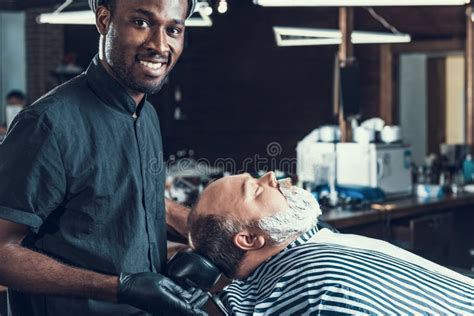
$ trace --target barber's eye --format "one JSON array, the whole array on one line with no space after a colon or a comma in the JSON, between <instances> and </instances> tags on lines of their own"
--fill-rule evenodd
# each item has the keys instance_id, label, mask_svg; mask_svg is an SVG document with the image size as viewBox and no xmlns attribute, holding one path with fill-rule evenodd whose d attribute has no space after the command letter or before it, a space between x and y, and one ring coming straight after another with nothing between
<instances>
[{"instance_id":1,"label":"barber's eye","mask_svg":"<svg viewBox=\"0 0 474 316\"><path fill-rule=\"evenodd\" d=\"M149 27L149 23L146 21L141 19L137 19L132 22L137 26L141 28L144 28Z\"/></svg>"},{"instance_id":2,"label":"barber's eye","mask_svg":"<svg viewBox=\"0 0 474 316\"><path fill-rule=\"evenodd\" d=\"M181 29L177 27L169 27L168 30L169 33L175 35L181 34L182 33L182 29Z\"/></svg>"}]
</instances>

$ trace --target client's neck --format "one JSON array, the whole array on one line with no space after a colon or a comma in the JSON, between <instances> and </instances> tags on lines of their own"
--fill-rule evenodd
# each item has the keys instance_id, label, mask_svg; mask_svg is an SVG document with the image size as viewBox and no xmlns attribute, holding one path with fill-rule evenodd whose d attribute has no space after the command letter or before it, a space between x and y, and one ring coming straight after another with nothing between
<instances>
[{"instance_id":1,"label":"client's neck","mask_svg":"<svg viewBox=\"0 0 474 316\"><path fill-rule=\"evenodd\" d=\"M287 246L297 238L293 238L281 244L270 246L266 246L261 249L247 252L239 267L236 272L235 279L245 279L262 264L269 258L277 254L287 247Z\"/></svg>"}]
</instances>

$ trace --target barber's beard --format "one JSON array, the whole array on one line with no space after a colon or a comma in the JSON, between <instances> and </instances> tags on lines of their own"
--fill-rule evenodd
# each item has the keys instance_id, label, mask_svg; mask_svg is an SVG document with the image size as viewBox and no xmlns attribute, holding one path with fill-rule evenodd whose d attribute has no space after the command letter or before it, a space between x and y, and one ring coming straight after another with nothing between
<instances>
[{"instance_id":1,"label":"barber's beard","mask_svg":"<svg viewBox=\"0 0 474 316\"><path fill-rule=\"evenodd\" d=\"M280 190L286 199L289 205L288 209L264 218L259 221L259 227L266 232L267 232L271 239L277 244L283 243L290 238L302 234L317 225L317 217L322 214L319 205L311 193L303 189L293 186L286 187L284 186L280 186Z\"/></svg>"},{"instance_id":2,"label":"barber's beard","mask_svg":"<svg viewBox=\"0 0 474 316\"><path fill-rule=\"evenodd\" d=\"M116 78L122 86L134 93L154 94L160 91L165 83L169 73L159 80L147 81L144 80L134 72L135 65L138 61L132 61L130 56L128 56L124 53L125 49L117 44L121 41L117 39L118 35L114 32L109 34L107 38L106 37L105 52L106 58ZM156 54L150 54L150 56L145 56L152 58L156 57ZM137 55L134 59L138 59Z\"/></svg>"},{"instance_id":3,"label":"barber's beard","mask_svg":"<svg viewBox=\"0 0 474 316\"><path fill-rule=\"evenodd\" d=\"M151 95L156 93L161 90L166 81L167 75L159 81L148 82L140 81L134 75L132 69L133 65L128 67L124 62L124 58L120 56L120 53L118 53L113 55L114 60L114 66L112 69L121 84L126 88L131 91L137 93L143 93Z\"/></svg>"}]
</instances>

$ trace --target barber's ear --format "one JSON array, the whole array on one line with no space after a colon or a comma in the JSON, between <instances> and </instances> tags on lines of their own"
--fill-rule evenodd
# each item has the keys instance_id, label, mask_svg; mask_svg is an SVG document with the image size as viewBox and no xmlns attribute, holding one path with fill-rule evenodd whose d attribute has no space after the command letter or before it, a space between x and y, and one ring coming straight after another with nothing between
<instances>
[{"instance_id":1,"label":"barber's ear","mask_svg":"<svg viewBox=\"0 0 474 316\"><path fill-rule=\"evenodd\" d=\"M107 7L103 6L99 6L97 9L96 14L96 25L98 32L102 35L106 35L108 32L109 27L111 20L111 13L109 9Z\"/></svg>"},{"instance_id":2,"label":"barber's ear","mask_svg":"<svg viewBox=\"0 0 474 316\"><path fill-rule=\"evenodd\" d=\"M262 249L265 245L266 241L264 236L254 234L248 231L243 231L234 236L234 244L239 248L246 251Z\"/></svg>"}]
</instances>

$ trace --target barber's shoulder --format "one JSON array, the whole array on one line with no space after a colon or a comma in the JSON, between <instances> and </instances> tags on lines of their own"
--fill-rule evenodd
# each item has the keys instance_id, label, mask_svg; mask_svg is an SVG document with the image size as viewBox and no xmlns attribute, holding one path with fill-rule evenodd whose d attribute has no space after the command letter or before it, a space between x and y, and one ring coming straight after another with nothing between
<instances>
[{"instance_id":1,"label":"barber's shoulder","mask_svg":"<svg viewBox=\"0 0 474 316\"><path fill-rule=\"evenodd\" d=\"M63 107L68 104L75 104L74 100L79 101L81 96L83 96L85 91L87 90L87 87L84 75L80 75L56 87L45 94L38 99L27 108L33 111L31 112L41 113L50 110L59 110Z\"/></svg>"},{"instance_id":2,"label":"barber's shoulder","mask_svg":"<svg viewBox=\"0 0 474 316\"><path fill-rule=\"evenodd\" d=\"M64 121L67 116L73 114L72 108L77 107L80 103L85 93L89 93L84 76L80 75L70 80L51 90L42 96L24 110L22 114L25 119L31 118L42 119L47 123L54 124L55 121Z\"/></svg>"},{"instance_id":3,"label":"barber's shoulder","mask_svg":"<svg viewBox=\"0 0 474 316\"><path fill-rule=\"evenodd\" d=\"M73 125L74 120L77 120L77 111L73 110L74 106L69 106L66 100L66 96L71 95L70 90L78 90L73 88L81 85L80 82L75 80L74 82L69 82L52 90L37 100L37 101L23 109L14 119L7 133L7 137L13 139L27 135L28 139L32 140L37 139L44 139L53 135L59 144L67 144L67 140L75 133Z\"/></svg>"}]
</instances>

